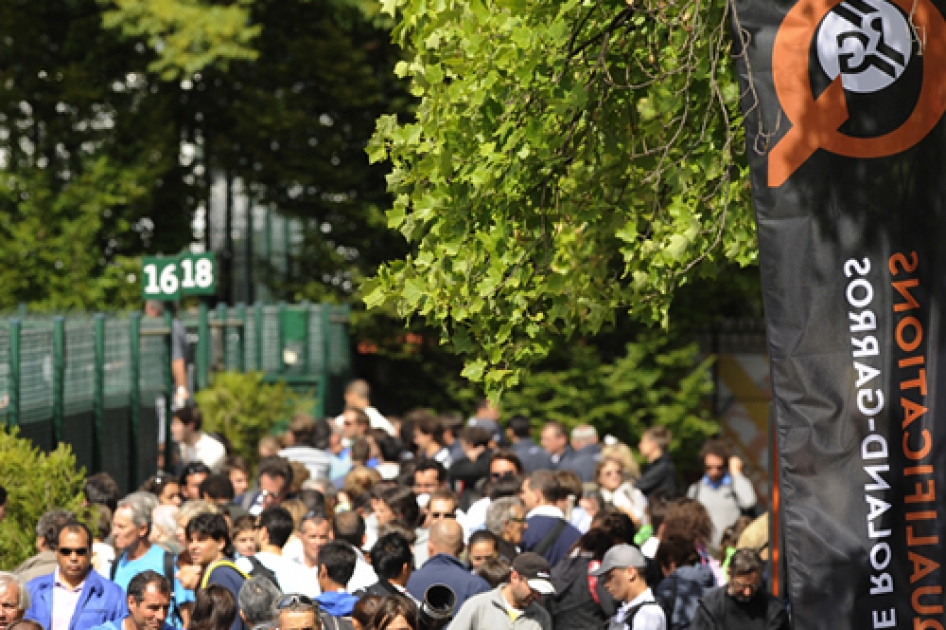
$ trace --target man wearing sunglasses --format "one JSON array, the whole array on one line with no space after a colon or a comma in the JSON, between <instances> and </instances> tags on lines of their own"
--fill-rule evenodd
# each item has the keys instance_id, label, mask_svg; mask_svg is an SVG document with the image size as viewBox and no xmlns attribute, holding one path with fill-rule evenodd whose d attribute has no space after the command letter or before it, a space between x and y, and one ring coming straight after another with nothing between
<instances>
[{"instance_id":1,"label":"man wearing sunglasses","mask_svg":"<svg viewBox=\"0 0 946 630\"><path fill-rule=\"evenodd\" d=\"M58 565L53 574L36 578L27 585L32 602L24 617L33 620L49 630L68 630L72 628L90 628L111 621L121 621L127 613L124 593L121 588L92 570L91 559L92 536L87 526L74 520L63 525L58 536L56 549Z\"/></svg>"}]
</instances>

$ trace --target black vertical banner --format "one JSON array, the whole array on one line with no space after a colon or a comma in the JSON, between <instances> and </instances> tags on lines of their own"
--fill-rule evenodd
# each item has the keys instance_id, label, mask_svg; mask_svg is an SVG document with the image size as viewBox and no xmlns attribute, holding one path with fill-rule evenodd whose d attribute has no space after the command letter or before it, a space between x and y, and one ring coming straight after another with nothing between
<instances>
[{"instance_id":1,"label":"black vertical banner","mask_svg":"<svg viewBox=\"0 0 946 630\"><path fill-rule=\"evenodd\" d=\"M946 403L939 405L940 357L944 355L943 315L946 284L946 31L943 0L734 0L732 11L756 213L776 419L787 585L796 629L860 630L878 628L942 629L944 625L943 568L946 450Z\"/></svg>"}]
</instances>

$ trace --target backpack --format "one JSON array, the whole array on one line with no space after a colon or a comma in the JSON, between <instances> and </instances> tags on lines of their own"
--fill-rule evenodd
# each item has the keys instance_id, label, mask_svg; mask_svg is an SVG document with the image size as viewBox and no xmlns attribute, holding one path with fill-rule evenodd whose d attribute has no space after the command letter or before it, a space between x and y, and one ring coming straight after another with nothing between
<instances>
[{"instance_id":1,"label":"backpack","mask_svg":"<svg viewBox=\"0 0 946 630\"><path fill-rule=\"evenodd\" d=\"M641 608L648 605L653 605L658 606L663 610L665 617L665 627L670 628L671 613L667 609L664 603L653 600L645 601L630 608L623 619L623 623L629 630L633 630L633 622L634 618Z\"/></svg>"},{"instance_id":2,"label":"backpack","mask_svg":"<svg viewBox=\"0 0 946 630\"><path fill-rule=\"evenodd\" d=\"M263 565L259 560L251 556L243 557L253 566L249 573L245 572L241 569L230 559L225 559L215 562L208 566L204 573L200 584L200 588L206 588L209 582L209 579L213 571L222 566L229 567L235 571L245 579L249 579L253 577L262 577L268 579L278 590L282 591L275 573L271 570Z\"/></svg>"},{"instance_id":3,"label":"backpack","mask_svg":"<svg viewBox=\"0 0 946 630\"><path fill-rule=\"evenodd\" d=\"M350 617L335 617L329 614L325 610L320 610L319 613L321 624L323 630L354 630L354 627Z\"/></svg>"},{"instance_id":4,"label":"backpack","mask_svg":"<svg viewBox=\"0 0 946 630\"><path fill-rule=\"evenodd\" d=\"M163 574L170 584L171 594L171 604L169 613L171 617L178 625L183 626L183 620L174 595L175 573L175 557L169 550L164 550L163 561ZM109 579L114 582L117 572L121 556L112 563Z\"/></svg>"}]
</instances>

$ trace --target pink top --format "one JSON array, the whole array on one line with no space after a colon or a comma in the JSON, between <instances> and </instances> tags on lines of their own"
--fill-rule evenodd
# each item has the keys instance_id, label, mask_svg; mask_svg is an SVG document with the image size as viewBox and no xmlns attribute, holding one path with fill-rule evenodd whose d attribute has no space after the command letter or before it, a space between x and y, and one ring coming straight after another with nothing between
<instances>
[{"instance_id":1,"label":"pink top","mask_svg":"<svg viewBox=\"0 0 946 630\"><path fill-rule=\"evenodd\" d=\"M53 601L51 625L50 630L69 630L71 621L81 596L85 581L72 589L60 580L60 570L57 568L54 575Z\"/></svg>"}]
</instances>

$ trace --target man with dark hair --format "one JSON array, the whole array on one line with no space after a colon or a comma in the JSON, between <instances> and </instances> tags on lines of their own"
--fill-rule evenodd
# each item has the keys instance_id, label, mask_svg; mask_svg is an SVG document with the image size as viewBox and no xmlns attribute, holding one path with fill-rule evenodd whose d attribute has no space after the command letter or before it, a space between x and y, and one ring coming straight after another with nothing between
<instances>
[{"instance_id":1,"label":"man with dark hair","mask_svg":"<svg viewBox=\"0 0 946 630\"><path fill-rule=\"evenodd\" d=\"M757 497L751 481L742 474L743 463L740 458L731 456L723 440L711 440L705 444L700 454L705 473L703 477L688 488L687 497L697 500L705 507L713 522L714 531L710 546L715 549L718 545L723 531L732 524L744 513L753 511L757 504Z\"/></svg>"},{"instance_id":2,"label":"man with dark hair","mask_svg":"<svg viewBox=\"0 0 946 630\"><path fill-rule=\"evenodd\" d=\"M58 558L55 552L60 530L66 523L75 519L74 514L66 509L55 508L40 517L35 529L36 536L35 543L38 553L22 563L14 572L23 583L27 584L35 578L51 574L58 568Z\"/></svg>"},{"instance_id":3,"label":"man with dark hair","mask_svg":"<svg viewBox=\"0 0 946 630\"><path fill-rule=\"evenodd\" d=\"M490 463L493 451L489 446L492 438L487 430L481 427L466 427L460 431L460 440L464 454L459 460L454 460L449 472L452 479L463 484L464 494L468 495L478 481L488 476ZM461 502L464 506L468 506L469 502Z\"/></svg>"},{"instance_id":4,"label":"man with dark hair","mask_svg":"<svg viewBox=\"0 0 946 630\"><path fill-rule=\"evenodd\" d=\"M535 443L531 435L531 421L523 415L516 415L509 419L506 434L511 443L510 449L518 456L526 473L530 474L536 470L552 468L551 459L547 452Z\"/></svg>"},{"instance_id":5,"label":"man with dark hair","mask_svg":"<svg viewBox=\"0 0 946 630\"><path fill-rule=\"evenodd\" d=\"M439 416L443 427L443 438L444 444L448 450L451 462L456 462L464 455L459 437L461 431L465 425L463 417L459 412L448 412Z\"/></svg>"},{"instance_id":6,"label":"man with dark hair","mask_svg":"<svg viewBox=\"0 0 946 630\"><path fill-rule=\"evenodd\" d=\"M203 482L211 473L210 468L202 462L197 461L185 464L182 470L179 481L180 493L184 501L197 500L201 498L200 491L200 487Z\"/></svg>"},{"instance_id":7,"label":"man with dark hair","mask_svg":"<svg viewBox=\"0 0 946 630\"><path fill-rule=\"evenodd\" d=\"M357 556L353 548L349 545L340 541L332 541L322 546L319 552L318 563L319 571L318 578L319 586L322 592L316 599L324 611L333 617L351 617L352 608L359 599L346 591L346 586L354 573Z\"/></svg>"},{"instance_id":8,"label":"man with dark hair","mask_svg":"<svg viewBox=\"0 0 946 630\"><path fill-rule=\"evenodd\" d=\"M121 620L109 621L91 630L172 630L173 626L165 622L168 617L172 599L170 583L163 575L151 570L146 570L136 575L128 584L126 602L128 609L128 616Z\"/></svg>"},{"instance_id":9,"label":"man with dark hair","mask_svg":"<svg viewBox=\"0 0 946 630\"><path fill-rule=\"evenodd\" d=\"M378 577L378 581L367 588L357 593L360 598L366 595L376 595L381 597L399 595L413 598L405 588L413 570L413 555L410 544L406 538L397 532L393 532L380 537L370 551L371 564Z\"/></svg>"},{"instance_id":10,"label":"man with dark hair","mask_svg":"<svg viewBox=\"0 0 946 630\"><path fill-rule=\"evenodd\" d=\"M645 430L639 442L639 451L648 463L644 468L642 475L634 484L649 499L654 492L660 491L668 498L674 498L677 494L677 482L675 468L669 452L669 448L672 436L670 430L662 426L654 426Z\"/></svg>"},{"instance_id":11,"label":"man with dark hair","mask_svg":"<svg viewBox=\"0 0 946 630\"><path fill-rule=\"evenodd\" d=\"M252 574L258 562L274 574L282 592L287 593L301 593L312 596L318 593L307 574L298 563L293 562L282 555L282 549L294 530L294 522L290 513L284 507L277 506L264 509L257 519L257 533L260 550L252 557L242 558L237 561L237 566L246 574Z\"/></svg>"},{"instance_id":12,"label":"man with dark hair","mask_svg":"<svg viewBox=\"0 0 946 630\"><path fill-rule=\"evenodd\" d=\"M498 544L496 536L490 531L484 529L473 532L469 539L468 546L468 556L470 569L474 572L487 560L498 556Z\"/></svg>"},{"instance_id":13,"label":"man with dark hair","mask_svg":"<svg viewBox=\"0 0 946 630\"><path fill-rule=\"evenodd\" d=\"M729 568L730 583L711 592L700 601L691 626L692 630L790 630L789 620L783 604L774 596L762 590L763 562L756 551L749 549L739 549L731 558Z\"/></svg>"},{"instance_id":14,"label":"man with dark hair","mask_svg":"<svg viewBox=\"0 0 946 630\"><path fill-rule=\"evenodd\" d=\"M553 472L546 470L540 470L531 474L523 483L520 497L527 511L527 527L522 539L522 548L526 551L532 551L546 558L552 566L567 555L572 546L581 536L580 531L566 520L562 511L556 504L561 493L561 488Z\"/></svg>"},{"instance_id":15,"label":"man with dark hair","mask_svg":"<svg viewBox=\"0 0 946 630\"><path fill-rule=\"evenodd\" d=\"M224 445L201 430L202 424L202 417L198 407L191 405L185 405L173 412L171 427L172 438L179 444L181 455L181 461L185 464L198 461L203 463L214 472L219 472L226 458L226 449Z\"/></svg>"},{"instance_id":16,"label":"man with dark hair","mask_svg":"<svg viewBox=\"0 0 946 630\"><path fill-rule=\"evenodd\" d=\"M84 485L84 492L86 500L86 504L102 504L109 508L113 513L116 508L118 501L122 496L118 485L108 473L102 472L91 475L87 478Z\"/></svg>"},{"instance_id":17,"label":"man with dark hair","mask_svg":"<svg viewBox=\"0 0 946 630\"><path fill-rule=\"evenodd\" d=\"M413 480L413 491L419 497L423 495L429 495L438 490L446 487L447 479L447 472L445 467L439 462L433 459L420 459L417 463L414 469Z\"/></svg>"},{"instance_id":18,"label":"man with dark hair","mask_svg":"<svg viewBox=\"0 0 946 630\"><path fill-rule=\"evenodd\" d=\"M309 470L311 479L330 479L331 456L324 450L318 448L314 445L316 426L316 421L310 416L303 413L296 413L290 422L285 438L287 446L279 451L279 455L290 461L294 461L303 464Z\"/></svg>"},{"instance_id":19,"label":"man with dark hair","mask_svg":"<svg viewBox=\"0 0 946 630\"><path fill-rule=\"evenodd\" d=\"M421 409L410 413L404 420L413 424L413 440L417 450L417 456L418 460L432 459L448 467L452 462L449 451L445 446L443 437L444 431L443 424L440 418L426 409Z\"/></svg>"},{"instance_id":20,"label":"man with dark hair","mask_svg":"<svg viewBox=\"0 0 946 630\"><path fill-rule=\"evenodd\" d=\"M56 547L58 566L54 573L37 578L26 584L30 594L31 604L25 615L25 619L31 619L51 630L65 630L69 628L89 628L110 621L120 621L126 614L125 596L121 588L92 570L91 560L93 538L87 526L77 521L68 521L59 531Z\"/></svg>"},{"instance_id":21,"label":"man with dark hair","mask_svg":"<svg viewBox=\"0 0 946 630\"><path fill-rule=\"evenodd\" d=\"M574 450L569 443L567 432L565 427L562 423L555 421L550 421L545 424L541 433L541 444L550 457L552 468L557 469L561 468L570 469L575 459L576 455Z\"/></svg>"},{"instance_id":22,"label":"man with dark hair","mask_svg":"<svg viewBox=\"0 0 946 630\"><path fill-rule=\"evenodd\" d=\"M276 605L282 595L279 589L268 579L264 577L253 577L246 581L241 588L237 599L240 611L240 615L246 624L253 630L268 630L273 627L275 621Z\"/></svg>"},{"instance_id":23,"label":"man with dark hair","mask_svg":"<svg viewBox=\"0 0 946 630\"><path fill-rule=\"evenodd\" d=\"M366 560L362 550L367 539L365 521L357 511L342 512L336 515L333 526L333 537L335 541L346 543L351 547L356 555L356 563L354 571L346 586L349 592L363 589L377 581L377 576L373 568Z\"/></svg>"},{"instance_id":24,"label":"man with dark hair","mask_svg":"<svg viewBox=\"0 0 946 630\"><path fill-rule=\"evenodd\" d=\"M277 456L272 456L263 459L259 465L256 489L252 489L246 493L242 507L255 516L260 514L265 508L278 506L286 499L293 478L291 466L285 458Z\"/></svg>"},{"instance_id":25,"label":"man with dark hair","mask_svg":"<svg viewBox=\"0 0 946 630\"><path fill-rule=\"evenodd\" d=\"M234 487L228 476L223 473L215 473L206 477L200 485L199 489L200 499L218 505L228 513L232 522L247 514L246 510L234 503L235 497Z\"/></svg>"},{"instance_id":26,"label":"man with dark hair","mask_svg":"<svg viewBox=\"0 0 946 630\"><path fill-rule=\"evenodd\" d=\"M185 572L182 566L181 580L186 589L206 588L207 584L218 584L228 589L236 599L246 579L246 575L230 560L233 552L227 522L221 514L202 513L192 518L186 527L187 550L196 571L189 570ZM247 630L239 615L231 626L231 630ZM195 583L191 583L182 576L186 573L190 577L196 577Z\"/></svg>"}]
</instances>

